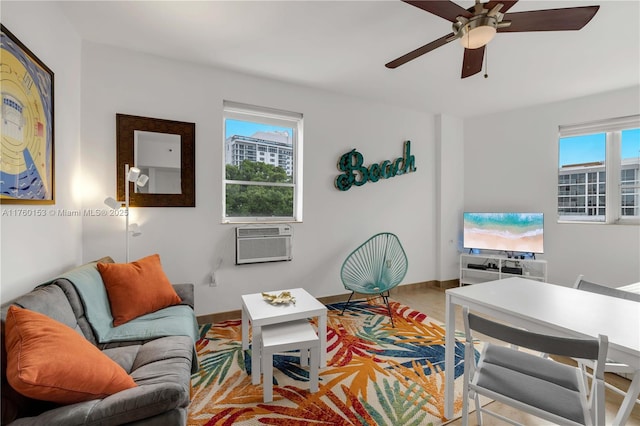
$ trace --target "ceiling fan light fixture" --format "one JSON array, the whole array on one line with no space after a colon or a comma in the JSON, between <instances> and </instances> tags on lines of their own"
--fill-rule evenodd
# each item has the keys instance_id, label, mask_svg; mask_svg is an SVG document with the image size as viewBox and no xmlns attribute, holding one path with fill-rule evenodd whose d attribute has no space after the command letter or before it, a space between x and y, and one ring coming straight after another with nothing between
<instances>
[{"instance_id":1,"label":"ceiling fan light fixture","mask_svg":"<svg viewBox=\"0 0 640 426\"><path fill-rule=\"evenodd\" d=\"M457 1L447 0L416 1L410 0L401 0L404 2L451 22L453 31L404 55L384 65L388 68L394 69L457 39L464 48L461 78L467 78L480 72L486 56L484 47L490 42L499 30L503 33L516 33L546 31L566 31L579 30L589 23L601 6L583 6L553 9L546 9L521 12L508 12L519 0L492 0L484 2L476 0L474 6L464 9Z\"/></svg>"},{"instance_id":2,"label":"ceiling fan light fixture","mask_svg":"<svg viewBox=\"0 0 640 426\"><path fill-rule=\"evenodd\" d=\"M490 42L495 36L497 32L498 21L496 18L489 16L481 16L476 19L473 19L459 28L458 33L461 45L465 48L470 49L476 49L484 46Z\"/></svg>"}]
</instances>

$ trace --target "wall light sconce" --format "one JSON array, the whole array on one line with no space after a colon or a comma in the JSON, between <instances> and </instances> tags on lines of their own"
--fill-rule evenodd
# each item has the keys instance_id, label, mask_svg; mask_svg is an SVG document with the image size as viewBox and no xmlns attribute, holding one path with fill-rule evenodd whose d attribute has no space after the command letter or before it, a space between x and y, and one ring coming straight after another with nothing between
<instances>
[{"instance_id":1,"label":"wall light sconce","mask_svg":"<svg viewBox=\"0 0 640 426\"><path fill-rule=\"evenodd\" d=\"M139 187L143 187L147 184L149 177L141 173L140 169L133 167L130 168L128 164L125 164L125 174L126 178L125 187L125 199L124 203L116 200L112 197L107 197L104 201L106 205L115 210L120 209L124 207L125 221L125 232L126 258L126 262L129 262L129 237L130 235L134 237L141 235L141 229L137 223L129 224L129 205L130 197L129 192L130 182L134 183Z\"/></svg>"}]
</instances>

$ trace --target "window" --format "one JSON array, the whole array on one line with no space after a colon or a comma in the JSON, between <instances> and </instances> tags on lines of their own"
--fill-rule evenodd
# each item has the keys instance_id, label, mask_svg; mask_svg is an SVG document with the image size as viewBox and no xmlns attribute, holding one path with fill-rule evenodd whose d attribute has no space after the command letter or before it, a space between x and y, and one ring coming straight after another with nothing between
<instances>
[{"instance_id":1,"label":"window","mask_svg":"<svg viewBox=\"0 0 640 426\"><path fill-rule=\"evenodd\" d=\"M640 116L632 116L579 125L559 126L559 145L558 190L558 216L560 221L611 223L640 223Z\"/></svg>"},{"instance_id":2,"label":"window","mask_svg":"<svg viewBox=\"0 0 640 426\"><path fill-rule=\"evenodd\" d=\"M224 129L224 143L223 214L222 221L228 223L302 221L302 137L303 119L302 114L224 101L223 107Z\"/></svg>"},{"instance_id":3,"label":"window","mask_svg":"<svg viewBox=\"0 0 640 426\"><path fill-rule=\"evenodd\" d=\"M621 131L621 151L622 155L621 170L621 217L640 218L640 128L635 128Z\"/></svg>"}]
</instances>

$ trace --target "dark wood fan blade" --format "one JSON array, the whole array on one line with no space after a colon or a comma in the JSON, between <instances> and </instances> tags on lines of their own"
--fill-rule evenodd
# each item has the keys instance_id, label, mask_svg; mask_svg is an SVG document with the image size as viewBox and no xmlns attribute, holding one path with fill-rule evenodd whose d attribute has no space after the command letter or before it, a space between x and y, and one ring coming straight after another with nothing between
<instances>
[{"instance_id":1,"label":"dark wood fan blade","mask_svg":"<svg viewBox=\"0 0 640 426\"><path fill-rule=\"evenodd\" d=\"M444 36L408 53L386 64L385 67L393 69L429 52L443 45L448 43L447 39L453 36L453 32Z\"/></svg>"},{"instance_id":2,"label":"dark wood fan blade","mask_svg":"<svg viewBox=\"0 0 640 426\"><path fill-rule=\"evenodd\" d=\"M499 12L504 14L505 13L514 5L519 1L517 0L508 0L510 1L502 0L504 1L497 0L493 0L486 3L484 7L489 10L490 10L494 7L499 3L503 4L503 6L499 11Z\"/></svg>"},{"instance_id":3,"label":"dark wood fan blade","mask_svg":"<svg viewBox=\"0 0 640 426\"><path fill-rule=\"evenodd\" d=\"M407 3L445 19L451 22L456 22L456 17L461 16L468 18L473 17L472 13L466 10L460 6L450 1L439 0L437 1L423 1L401 0L406 3Z\"/></svg>"},{"instance_id":4,"label":"dark wood fan blade","mask_svg":"<svg viewBox=\"0 0 640 426\"><path fill-rule=\"evenodd\" d=\"M485 49L485 45L483 47L475 49L465 49L464 54L461 78L465 78L476 74L482 70L483 61Z\"/></svg>"},{"instance_id":5,"label":"dark wood fan blade","mask_svg":"<svg viewBox=\"0 0 640 426\"><path fill-rule=\"evenodd\" d=\"M512 13L505 14L503 21L511 21L511 25L503 28L499 28L497 32L518 32L541 31L554 31L577 30L581 29L591 20L598 10L600 6L587 6L571 8L542 10Z\"/></svg>"}]
</instances>

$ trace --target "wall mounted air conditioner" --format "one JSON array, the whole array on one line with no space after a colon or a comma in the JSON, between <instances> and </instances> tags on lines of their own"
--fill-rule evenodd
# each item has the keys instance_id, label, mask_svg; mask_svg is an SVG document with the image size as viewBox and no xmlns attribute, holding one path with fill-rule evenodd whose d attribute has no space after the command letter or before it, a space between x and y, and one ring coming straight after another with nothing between
<instances>
[{"instance_id":1,"label":"wall mounted air conditioner","mask_svg":"<svg viewBox=\"0 0 640 426\"><path fill-rule=\"evenodd\" d=\"M243 264L278 261L288 261L292 259L291 251L292 229L290 225L249 225L236 227L236 264Z\"/></svg>"}]
</instances>

